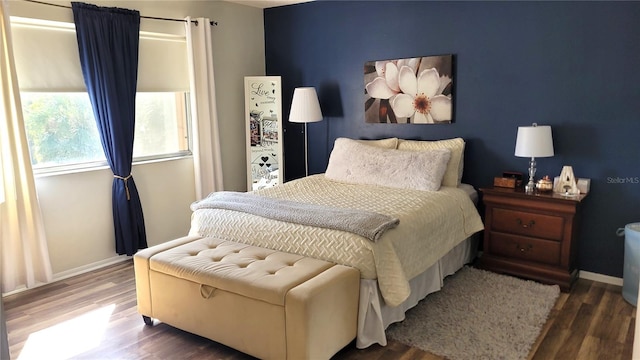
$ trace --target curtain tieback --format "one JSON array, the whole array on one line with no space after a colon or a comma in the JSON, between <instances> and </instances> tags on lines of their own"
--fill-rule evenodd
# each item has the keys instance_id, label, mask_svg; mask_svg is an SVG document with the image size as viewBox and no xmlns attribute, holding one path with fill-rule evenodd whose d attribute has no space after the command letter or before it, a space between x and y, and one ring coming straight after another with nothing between
<instances>
[{"instance_id":1,"label":"curtain tieback","mask_svg":"<svg viewBox=\"0 0 640 360\"><path fill-rule=\"evenodd\" d=\"M114 178L123 180L124 181L125 189L128 202L130 199L130 195L128 185L128 178L129 180L132 176L132 174L128 175L129 176L124 177L117 175L113 174Z\"/></svg>"}]
</instances>

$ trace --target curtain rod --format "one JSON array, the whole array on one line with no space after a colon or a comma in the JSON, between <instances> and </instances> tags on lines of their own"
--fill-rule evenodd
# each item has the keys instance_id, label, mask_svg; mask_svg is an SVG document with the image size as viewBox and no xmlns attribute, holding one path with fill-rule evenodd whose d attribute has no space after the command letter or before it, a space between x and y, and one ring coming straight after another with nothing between
<instances>
[{"instance_id":1,"label":"curtain rod","mask_svg":"<svg viewBox=\"0 0 640 360\"><path fill-rule=\"evenodd\" d=\"M71 7L69 6L50 3L34 0L22 0L24 1L39 4L52 6L66 8L71 9ZM140 16L142 18L147 19L160 20L169 21L173 21L186 22L186 20L182 19L164 18L160 17ZM215 21L210 21L210 25L212 26L216 26L219 24ZM190 21L196 25L197 26L198 25L198 21L196 20L192 20Z\"/></svg>"}]
</instances>

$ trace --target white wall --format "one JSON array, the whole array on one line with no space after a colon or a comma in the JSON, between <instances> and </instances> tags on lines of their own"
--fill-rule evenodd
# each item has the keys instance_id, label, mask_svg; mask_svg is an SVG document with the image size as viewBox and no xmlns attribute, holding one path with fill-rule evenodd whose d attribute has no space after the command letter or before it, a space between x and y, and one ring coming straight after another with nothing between
<instances>
[{"instance_id":1,"label":"white wall","mask_svg":"<svg viewBox=\"0 0 640 360\"><path fill-rule=\"evenodd\" d=\"M265 75L263 9L219 1L87 1L97 5L122 7L139 10L142 16L165 17L181 19L187 16L211 18L219 23L213 30L214 64L222 150L225 190L246 191L245 138L243 84L244 76ZM87 172L37 177L36 184L42 209L54 277L60 278L112 262L116 259L111 210L111 189L112 173L107 169ZM132 172L140 193L149 245L157 244L188 233L190 217L189 204L195 200L193 161L189 158L135 165ZM9 2L9 15L60 21L73 22L72 10L14 0ZM184 23L142 19L141 30L176 33L184 33ZM69 6L70 1L46 1Z\"/></svg>"},{"instance_id":2,"label":"white wall","mask_svg":"<svg viewBox=\"0 0 640 360\"><path fill-rule=\"evenodd\" d=\"M37 177L36 182L54 274L59 276L85 267L112 261L115 256L113 221L111 210L111 188L113 176L109 168L100 170L60 175ZM189 228L190 216L189 206L195 199L192 157L182 159L134 165L132 172L141 198L149 246L185 235Z\"/></svg>"}]
</instances>

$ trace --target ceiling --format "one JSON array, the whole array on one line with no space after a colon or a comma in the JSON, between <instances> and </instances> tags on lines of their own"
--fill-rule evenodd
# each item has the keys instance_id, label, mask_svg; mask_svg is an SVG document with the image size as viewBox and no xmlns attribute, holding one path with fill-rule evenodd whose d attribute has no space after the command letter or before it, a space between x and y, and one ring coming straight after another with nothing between
<instances>
[{"instance_id":1,"label":"ceiling","mask_svg":"<svg viewBox=\"0 0 640 360\"><path fill-rule=\"evenodd\" d=\"M223 0L236 3L250 6L260 8L268 8L286 5L301 3L308 2L314 0Z\"/></svg>"}]
</instances>

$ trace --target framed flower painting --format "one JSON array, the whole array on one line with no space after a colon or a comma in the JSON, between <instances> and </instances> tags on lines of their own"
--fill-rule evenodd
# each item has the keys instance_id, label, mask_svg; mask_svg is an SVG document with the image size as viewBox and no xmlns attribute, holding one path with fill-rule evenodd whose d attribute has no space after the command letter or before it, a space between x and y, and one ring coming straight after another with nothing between
<instances>
[{"instance_id":1,"label":"framed flower painting","mask_svg":"<svg viewBox=\"0 0 640 360\"><path fill-rule=\"evenodd\" d=\"M365 122L370 123L429 124L444 124L453 122L453 55L441 55L413 58L408 58L391 60L371 61L365 63L364 68L365 100Z\"/></svg>"}]
</instances>

